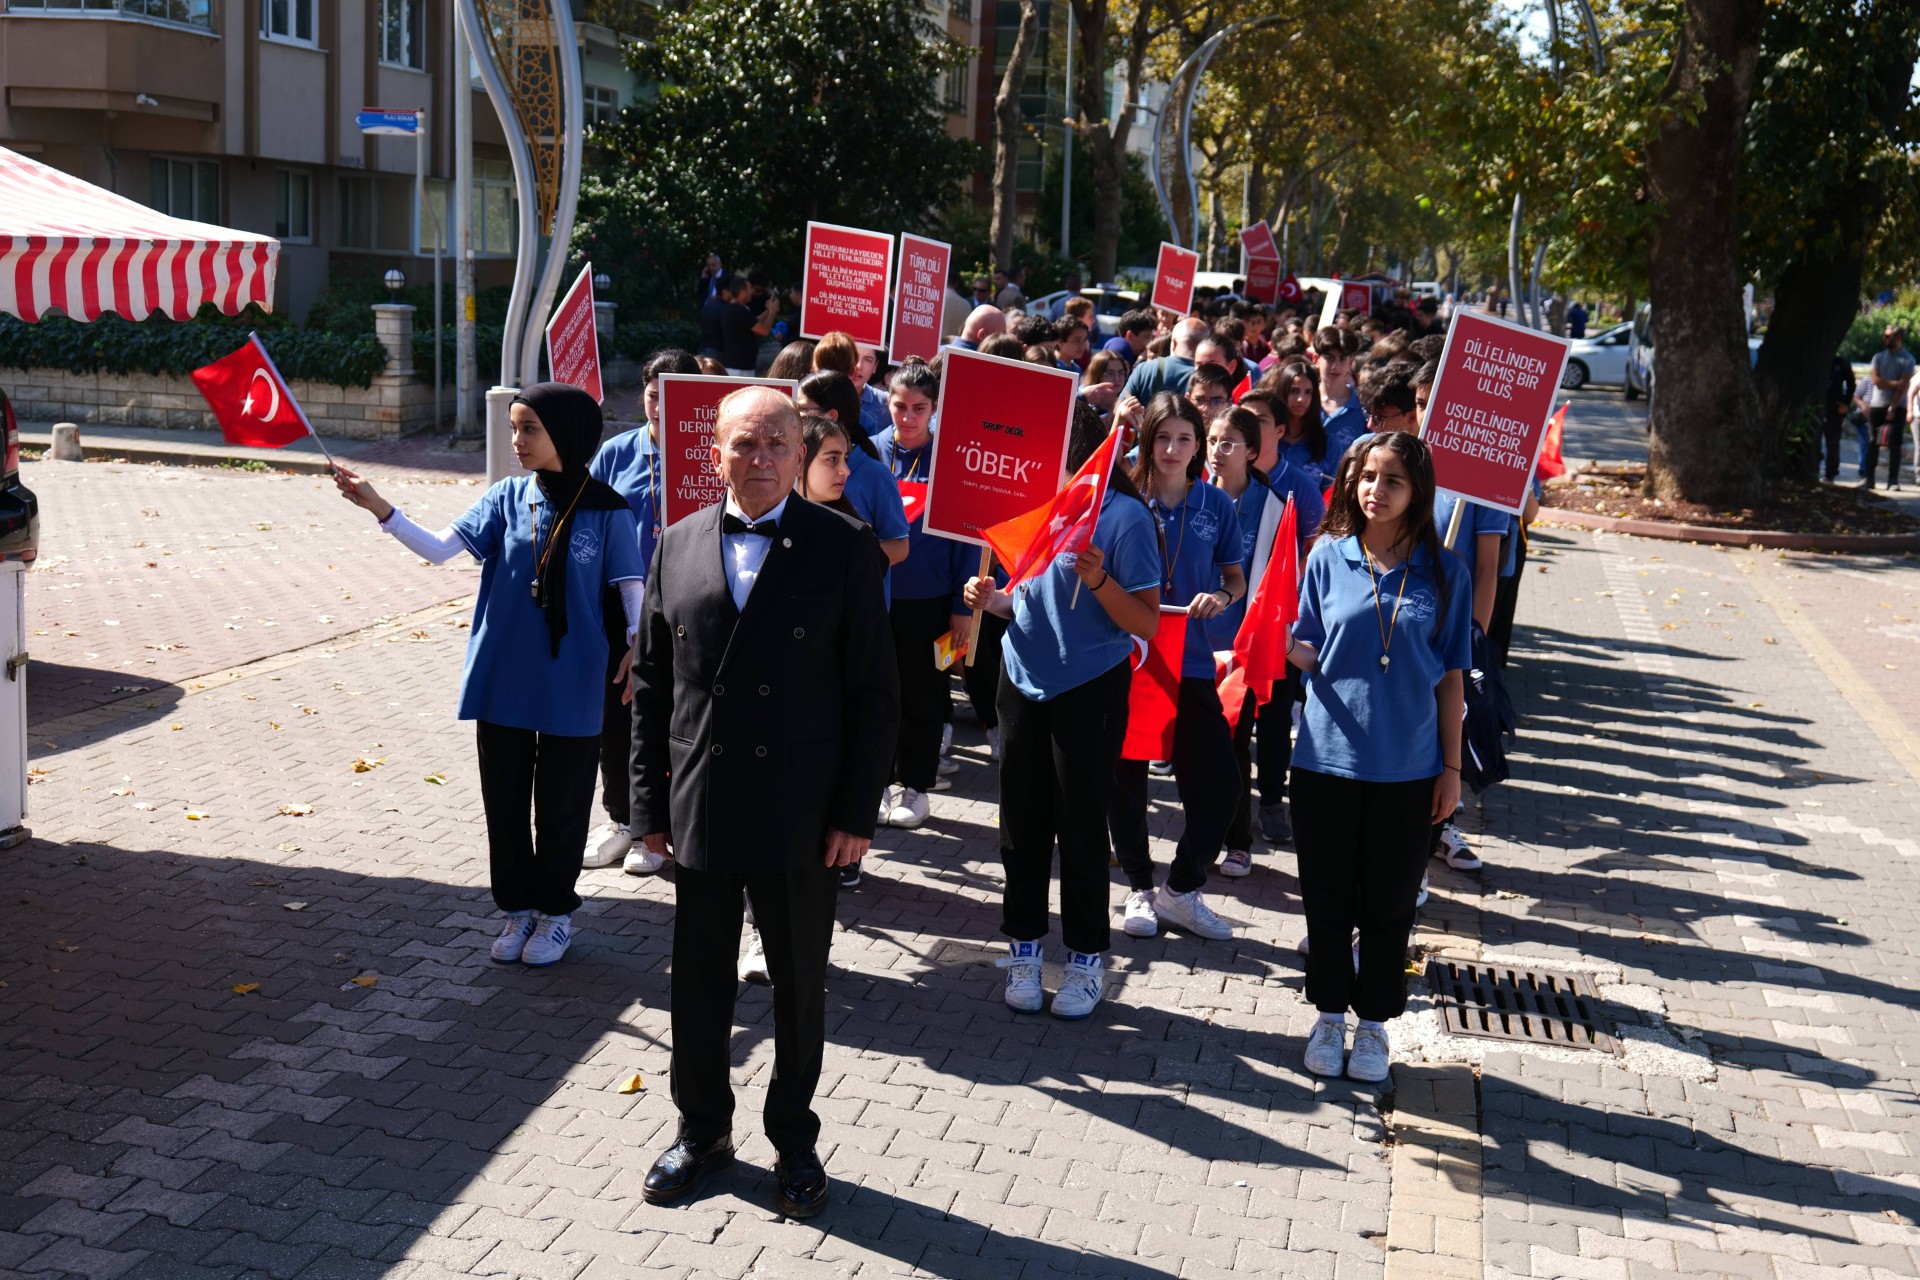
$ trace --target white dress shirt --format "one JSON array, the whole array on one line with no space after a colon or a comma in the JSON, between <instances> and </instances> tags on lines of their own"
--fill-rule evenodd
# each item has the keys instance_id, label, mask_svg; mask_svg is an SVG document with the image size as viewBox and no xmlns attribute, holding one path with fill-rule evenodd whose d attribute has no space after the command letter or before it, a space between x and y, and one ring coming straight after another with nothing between
<instances>
[{"instance_id":1,"label":"white dress shirt","mask_svg":"<svg viewBox=\"0 0 1920 1280\"><path fill-rule=\"evenodd\" d=\"M742 611L771 548L772 538L749 534L723 534L723 550L729 574L730 591L737 610ZM785 499L756 520L750 520L729 492L724 505L724 513L750 523L780 520L789 499Z\"/></svg>"}]
</instances>

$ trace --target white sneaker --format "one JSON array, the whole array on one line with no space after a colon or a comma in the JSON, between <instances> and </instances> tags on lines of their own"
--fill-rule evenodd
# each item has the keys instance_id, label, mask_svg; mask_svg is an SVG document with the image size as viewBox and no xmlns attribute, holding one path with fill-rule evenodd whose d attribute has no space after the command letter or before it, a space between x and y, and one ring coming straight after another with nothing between
<instances>
[{"instance_id":1,"label":"white sneaker","mask_svg":"<svg viewBox=\"0 0 1920 1280\"><path fill-rule=\"evenodd\" d=\"M1007 970L1004 991L1004 1000L1008 1007L1019 1012L1037 1012L1042 1007L1044 995L1041 983L1043 943L1035 941L1009 943L1009 955L996 961L997 965Z\"/></svg>"},{"instance_id":2,"label":"white sneaker","mask_svg":"<svg viewBox=\"0 0 1920 1280\"><path fill-rule=\"evenodd\" d=\"M943 776L936 778L930 789L929 793L948 792L952 790L954 785L952 779Z\"/></svg>"},{"instance_id":3,"label":"white sneaker","mask_svg":"<svg viewBox=\"0 0 1920 1280\"><path fill-rule=\"evenodd\" d=\"M989 760L997 762L1001 756L1001 732L999 727L995 726L986 730Z\"/></svg>"},{"instance_id":4,"label":"white sneaker","mask_svg":"<svg viewBox=\"0 0 1920 1280\"><path fill-rule=\"evenodd\" d=\"M566 954L571 942L570 914L549 916L535 913L533 920L533 929L524 946L522 962L531 967L544 967L556 963Z\"/></svg>"},{"instance_id":5,"label":"white sneaker","mask_svg":"<svg viewBox=\"0 0 1920 1280\"><path fill-rule=\"evenodd\" d=\"M1342 1074L1345 1060L1346 1025L1344 1019L1337 1021L1324 1018L1317 1020L1304 1052L1304 1064L1308 1071L1318 1076L1338 1076Z\"/></svg>"},{"instance_id":6,"label":"white sneaker","mask_svg":"<svg viewBox=\"0 0 1920 1280\"><path fill-rule=\"evenodd\" d=\"M1447 823L1442 828L1436 856L1441 857L1452 869L1464 871L1475 871L1483 868L1483 862L1473 851L1460 831L1451 823Z\"/></svg>"},{"instance_id":7,"label":"white sneaker","mask_svg":"<svg viewBox=\"0 0 1920 1280\"><path fill-rule=\"evenodd\" d=\"M1355 1080L1371 1083L1382 1083L1390 1077L1390 1058L1388 1034L1384 1026L1363 1024L1356 1029L1352 1051L1346 1067L1346 1075Z\"/></svg>"},{"instance_id":8,"label":"white sneaker","mask_svg":"<svg viewBox=\"0 0 1920 1280\"><path fill-rule=\"evenodd\" d=\"M878 823L883 826L889 824L891 813L896 802L896 790L889 786L883 788L879 801L878 814Z\"/></svg>"},{"instance_id":9,"label":"white sneaker","mask_svg":"<svg viewBox=\"0 0 1920 1280\"><path fill-rule=\"evenodd\" d=\"M918 828L928 819L930 806L927 794L913 789L902 787L897 802L888 814L886 820L888 825L901 828Z\"/></svg>"},{"instance_id":10,"label":"white sneaker","mask_svg":"<svg viewBox=\"0 0 1920 1280\"><path fill-rule=\"evenodd\" d=\"M656 873L669 861L665 856L653 852L641 843L636 843L627 851L621 868L625 874L635 876L644 876Z\"/></svg>"},{"instance_id":11,"label":"white sneaker","mask_svg":"<svg viewBox=\"0 0 1920 1280\"><path fill-rule=\"evenodd\" d=\"M944 758L951 753L953 738L953 728L950 722L943 725L939 755Z\"/></svg>"},{"instance_id":12,"label":"white sneaker","mask_svg":"<svg viewBox=\"0 0 1920 1280\"><path fill-rule=\"evenodd\" d=\"M936 768L936 774L940 776L950 776L958 773L960 769L960 762L944 756L939 759Z\"/></svg>"},{"instance_id":13,"label":"white sneaker","mask_svg":"<svg viewBox=\"0 0 1920 1280\"><path fill-rule=\"evenodd\" d=\"M531 911L507 914L500 932L492 944L490 950L491 959L499 964L520 962L528 939L535 929Z\"/></svg>"},{"instance_id":14,"label":"white sneaker","mask_svg":"<svg viewBox=\"0 0 1920 1280\"><path fill-rule=\"evenodd\" d=\"M1053 1000L1051 1011L1055 1017L1065 1020L1085 1019L1096 1008L1104 995L1104 969L1103 956L1096 953L1070 952L1061 987Z\"/></svg>"},{"instance_id":15,"label":"white sneaker","mask_svg":"<svg viewBox=\"0 0 1920 1280\"><path fill-rule=\"evenodd\" d=\"M1132 891L1126 900L1122 928L1125 934L1135 937L1153 937L1159 932L1158 918L1154 909L1152 893L1146 891Z\"/></svg>"},{"instance_id":16,"label":"white sneaker","mask_svg":"<svg viewBox=\"0 0 1920 1280\"><path fill-rule=\"evenodd\" d=\"M1430 888L1428 875L1423 874L1422 881L1414 904L1417 909L1425 906L1429 898Z\"/></svg>"},{"instance_id":17,"label":"white sneaker","mask_svg":"<svg viewBox=\"0 0 1920 1280\"><path fill-rule=\"evenodd\" d=\"M737 971L739 981L760 984L769 984L771 980L761 935L755 927L749 926L747 951L738 960Z\"/></svg>"},{"instance_id":18,"label":"white sneaker","mask_svg":"<svg viewBox=\"0 0 1920 1280\"><path fill-rule=\"evenodd\" d=\"M1219 869L1222 875L1233 878L1242 878L1250 875L1252 864L1250 851L1242 849L1228 849Z\"/></svg>"},{"instance_id":19,"label":"white sneaker","mask_svg":"<svg viewBox=\"0 0 1920 1280\"><path fill-rule=\"evenodd\" d=\"M1209 908L1200 889L1184 893L1175 893L1163 884L1154 899L1153 910L1159 918L1195 935L1214 940L1226 940L1233 938L1233 927Z\"/></svg>"},{"instance_id":20,"label":"white sneaker","mask_svg":"<svg viewBox=\"0 0 1920 1280\"><path fill-rule=\"evenodd\" d=\"M596 831L590 848L583 857L582 866L587 869L600 869L621 862L635 842L627 825L609 822Z\"/></svg>"}]
</instances>

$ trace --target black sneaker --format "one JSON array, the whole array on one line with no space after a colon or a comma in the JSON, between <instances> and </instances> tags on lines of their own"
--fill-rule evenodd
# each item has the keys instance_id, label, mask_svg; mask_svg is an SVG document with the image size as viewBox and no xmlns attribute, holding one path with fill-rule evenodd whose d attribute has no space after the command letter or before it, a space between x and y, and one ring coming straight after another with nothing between
<instances>
[{"instance_id":1,"label":"black sneaker","mask_svg":"<svg viewBox=\"0 0 1920 1280\"><path fill-rule=\"evenodd\" d=\"M1271 845L1292 845L1294 838L1288 805L1284 802L1277 804L1260 806L1259 813L1262 834Z\"/></svg>"},{"instance_id":2,"label":"black sneaker","mask_svg":"<svg viewBox=\"0 0 1920 1280\"><path fill-rule=\"evenodd\" d=\"M845 889L854 889L860 885L862 878L861 864L857 861L840 868L840 888Z\"/></svg>"}]
</instances>

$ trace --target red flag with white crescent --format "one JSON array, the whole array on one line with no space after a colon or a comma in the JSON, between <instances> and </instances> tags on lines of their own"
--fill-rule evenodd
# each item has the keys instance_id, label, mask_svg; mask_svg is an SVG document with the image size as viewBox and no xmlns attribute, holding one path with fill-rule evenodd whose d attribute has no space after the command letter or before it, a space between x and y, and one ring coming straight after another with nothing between
<instances>
[{"instance_id":1,"label":"red flag with white crescent","mask_svg":"<svg viewBox=\"0 0 1920 1280\"><path fill-rule=\"evenodd\" d=\"M279 449L312 433L311 426L255 333L236 352L192 372L190 376L219 420L225 440L231 444Z\"/></svg>"},{"instance_id":2,"label":"red flag with white crescent","mask_svg":"<svg viewBox=\"0 0 1920 1280\"><path fill-rule=\"evenodd\" d=\"M1084 551L1091 541L1105 497L1121 436L1117 426L1072 477L1066 487L1045 505L981 531L1009 575L1005 590L1012 591L1019 583L1047 569L1059 554Z\"/></svg>"}]
</instances>

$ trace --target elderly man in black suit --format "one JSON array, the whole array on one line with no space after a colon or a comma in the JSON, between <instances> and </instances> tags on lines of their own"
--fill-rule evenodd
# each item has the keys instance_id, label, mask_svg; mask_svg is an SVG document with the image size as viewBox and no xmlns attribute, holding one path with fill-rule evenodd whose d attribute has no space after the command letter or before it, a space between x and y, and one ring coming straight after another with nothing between
<instances>
[{"instance_id":1,"label":"elderly man in black suit","mask_svg":"<svg viewBox=\"0 0 1920 1280\"><path fill-rule=\"evenodd\" d=\"M676 860L676 906L672 969L672 1096L681 1116L677 1142L652 1165L643 1193L654 1204L679 1200L734 1155L729 1055L744 897L764 941L775 1003L775 1065L764 1113L765 1130L777 1152L777 1204L788 1217L807 1217L826 1204L827 1178L814 1149L821 1122L810 1106L821 1070L825 1027L824 986L840 868L866 854L890 762L898 717L897 673L883 597L884 553L863 526L792 493L805 451L792 401L770 387L749 387L720 401L711 456L729 496L666 530L656 548L634 652L633 824L648 848Z\"/></svg>"}]
</instances>

